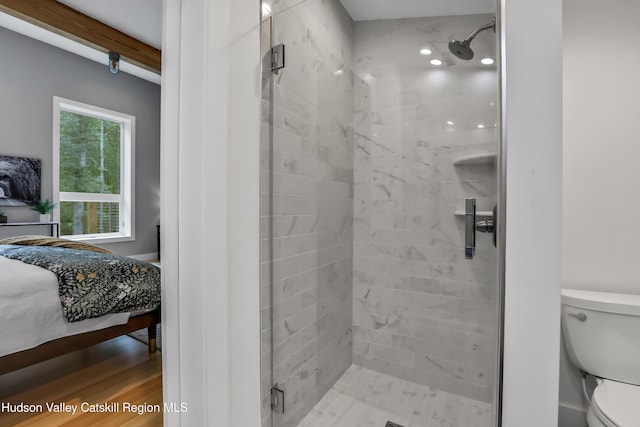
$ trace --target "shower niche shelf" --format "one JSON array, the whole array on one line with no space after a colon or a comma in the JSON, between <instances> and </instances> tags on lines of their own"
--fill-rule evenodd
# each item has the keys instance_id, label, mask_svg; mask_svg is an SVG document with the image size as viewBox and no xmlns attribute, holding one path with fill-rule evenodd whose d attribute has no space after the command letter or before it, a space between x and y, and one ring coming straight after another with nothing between
<instances>
[{"instance_id":1,"label":"shower niche shelf","mask_svg":"<svg viewBox=\"0 0 640 427\"><path fill-rule=\"evenodd\" d=\"M491 217L493 216L493 212L491 211L477 211L476 213L476 217ZM454 213L455 216L465 216L465 211L463 210L456 210Z\"/></svg>"},{"instance_id":2,"label":"shower niche shelf","mask_svg":"<svg viewBox=\"0 0 640 427\"><path fill-rule=\"evenodd\" d=\"M487 153L478 153L465 155L454 159L453 164L456 166L472 165L491 164L495 163L497 157L496 153L489 152Z\"/></svg>"}]
</instances>

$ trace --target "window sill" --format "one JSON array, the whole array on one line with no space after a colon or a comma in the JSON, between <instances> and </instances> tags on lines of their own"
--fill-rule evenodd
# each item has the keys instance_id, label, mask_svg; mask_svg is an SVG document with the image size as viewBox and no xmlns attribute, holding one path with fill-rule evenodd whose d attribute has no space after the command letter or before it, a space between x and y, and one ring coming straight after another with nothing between
<instances>
[{"instance_id":1,"label":"window sill","mask_svg":"<svg viewBox=\"0 0 640 427\"><path fill-rule=\"evenodd\" d=\"M127 236L119 235L117 236L97 236L93 237L89 236L61 236L59 237L83 243L92 244L104 244L135 241L135 236Z\"/></svg>"}]
</instances>

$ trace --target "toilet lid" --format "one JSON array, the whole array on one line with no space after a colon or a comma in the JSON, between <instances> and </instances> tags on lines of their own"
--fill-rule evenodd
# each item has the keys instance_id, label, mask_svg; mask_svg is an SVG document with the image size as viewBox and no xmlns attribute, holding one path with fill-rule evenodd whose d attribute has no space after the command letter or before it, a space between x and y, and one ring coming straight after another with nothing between
<instances>
[{"instance_id":1,"label":"toilet lid","mask_svg":"<svg viewBox=\"0 0 640 427\"><path fill-rule=\"evenodd\" d=\"M597 386L593 394L592 402L606 418L617 426L624 427L630 427L637 426L640 419L640 386L632 385L614 381L607 380L603 380L601 384Z\"/></svg>"}]
</instances>

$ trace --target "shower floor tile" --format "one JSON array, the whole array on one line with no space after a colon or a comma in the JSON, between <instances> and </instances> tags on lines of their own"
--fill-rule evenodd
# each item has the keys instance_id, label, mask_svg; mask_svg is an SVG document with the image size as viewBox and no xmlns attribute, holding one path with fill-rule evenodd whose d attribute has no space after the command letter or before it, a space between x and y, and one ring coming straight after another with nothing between
<instances>
[{"instance_id":1,"label":"shower floor tile","mask_svg":"<svg viewBox=\"0 0 640 427\"><path fill-rule=\"evenodd\" d=\"M390 421L405 427L492 427L492 404L463 397L400 379L352 364L345 373L300 423L297 427L384 427Z\"/></svg>"}]
</instances>

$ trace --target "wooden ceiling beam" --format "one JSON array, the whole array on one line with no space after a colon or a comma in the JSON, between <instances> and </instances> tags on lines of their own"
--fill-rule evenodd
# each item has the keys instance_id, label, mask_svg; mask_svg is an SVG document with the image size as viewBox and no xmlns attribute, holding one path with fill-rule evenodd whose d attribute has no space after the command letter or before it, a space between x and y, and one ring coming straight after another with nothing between
<instances>
[{"instance_id":1,"label":"wooden ceiling beam","mask_svg":"<svg viewBox=\"0 0 640 427\"><path fill-rule=\"evenodd\" d=\"M161 51L78 11L54 0L0 0L0 11L4 12L28 22L103 52L114 52L120 54L121 58L129 62L156 73L160 74L161 68Z\"/></svg>"}]
</instances>

